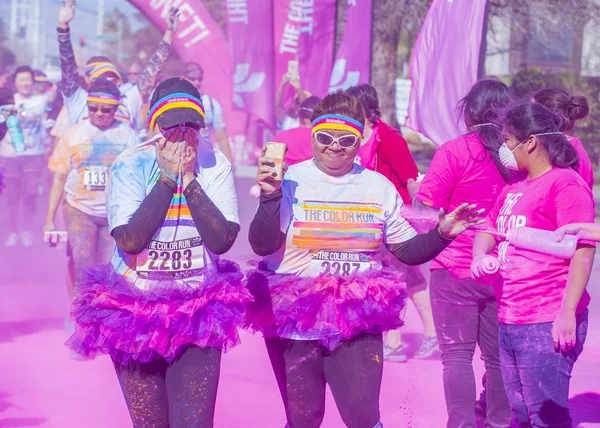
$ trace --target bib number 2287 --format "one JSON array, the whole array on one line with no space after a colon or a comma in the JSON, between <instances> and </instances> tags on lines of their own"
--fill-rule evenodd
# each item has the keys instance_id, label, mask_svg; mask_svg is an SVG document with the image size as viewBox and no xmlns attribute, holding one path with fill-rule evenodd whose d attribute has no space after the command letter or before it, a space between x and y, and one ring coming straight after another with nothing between
<instances>
[{"instance_id":1,"label":"bib number 2287","mask_svg":"<svg viewBox=\"0 0 600 428\"><path fill-rule=\"evenodd\" d=\"M367 254L360 253L329 251L321 250L314 254L311 261L311 270L315 274L329 276L329 275L340 276L350 276L362 272L368 271L371 266L370 258Z\"/></svg>"}]
</instances>

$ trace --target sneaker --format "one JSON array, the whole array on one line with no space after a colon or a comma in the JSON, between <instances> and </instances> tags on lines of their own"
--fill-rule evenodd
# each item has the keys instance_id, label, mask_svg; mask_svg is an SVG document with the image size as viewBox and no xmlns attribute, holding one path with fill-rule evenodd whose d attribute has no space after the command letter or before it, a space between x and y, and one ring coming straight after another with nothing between
<instances>
[{"instance_id":1,"label":"sneaker","mask_svg":"<svg viewBox=\"0 0 600 428\"><path fill-rule=\"evenodd\" d=\"M434 354L435 352L439 351L439 346L438 342L437 337L429 337L425 336L423 340L422 344L419 350L415 354L413 358L418 359L424 359L428 358Z\"/></svg>"},{"instance_id":2,"label":"sneaker","mask_svg":"<svg viewBox=\"0 0 600 428\"><path fill-rule=\"evenodd\" d=\"M31 232L27 231L21 233L21 237L22 245L25 247L31 247L33 244L33 237Z\"/></svg>"},{"instance_id":3,"label":"sneaker","mask_svg":"<svg viewBox=\"0 0 600 428\"><path fill-rule=\"evenodd\" d=\"M404 344L399 346L400 347L394 348L390 347L386 344L384 344L384 350L383 354L385 360L392 362L400 363L404 363L408 361L408 360Z\"/></svg>"},{"instance_id":4,"label":"sneaker","mask_svg":"<svg viewBox=\"0 0 600 428\"><path fill-rule=\"evenodd\" d=\"M17 234L13 232L8 237L7 241L5 242L5 246L8 247L14 247L18 244L19 238Z\"/></svg>"}]
</instances>

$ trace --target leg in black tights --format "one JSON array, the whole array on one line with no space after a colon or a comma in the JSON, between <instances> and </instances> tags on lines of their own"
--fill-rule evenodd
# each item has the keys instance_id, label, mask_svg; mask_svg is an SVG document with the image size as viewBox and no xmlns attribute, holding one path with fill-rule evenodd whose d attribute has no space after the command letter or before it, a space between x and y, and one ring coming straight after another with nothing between
<instances>
[{"instance_id":1,"label":"leg in black tights","mask_svg":"<svg viewBox=\"0 0 600 428\"><path fill-rule=\"evenodd\" d=\"M221 351L216 349L191 347L170 365L164 359L142 364L131 363L127 365L114 364L134 427L138 428L212 428L220 367Z\"/></svg>"},{"instance_id":2,"label":"leg in black tights","mask_svg":"<svg viewBox=\"0 0 600 428\"><path fill-rule=\"evenodd\" d=\"M276 338L269 339L265 339L267 349L284 404L288 426L292 428L320 428L323 419L325 410L325 401L326 383L323 370L323 348L315 341L304 341Z\"/></svg>"},{"instance_id":3,"label":"leg in black tights","mask_svg":"<svg viewBox=\"0 0 600 428\"><path fill-rule=\"evenodd\" d=\"M343 342L324 359L324 368L325 376L334 397L339 412L346 426L350 428L373 428L380 422L379 400L383 369L383 346L381 334L374 335L363 333L349 341Z\"/></svg>"},{"instance_id":4,"label":"leg in black tights","mask_svg":"<svg viewBox=\"0 0 600 428\"><path fill-rule=\"evenodd\" d=\"M217 391L220 372L221 351L214 348L204 348L192 347L185 352L166 369L166 384L169 401L169 420L171 428L212 428L213 424Z\"/></svg>"},{"instance_id":5,"label":"leg in black tights","mask_svg":"<svg viewBox=\"0 0 600 428\"><path fill-rule=\"evenodd\" d=\"M139 364L132 363L125 365L114 363L116 371L131 418L134 428L169 428L169 412L165 376L168 364L165 360L158 360L149 363Z\"/></svg>"}]
</instances>

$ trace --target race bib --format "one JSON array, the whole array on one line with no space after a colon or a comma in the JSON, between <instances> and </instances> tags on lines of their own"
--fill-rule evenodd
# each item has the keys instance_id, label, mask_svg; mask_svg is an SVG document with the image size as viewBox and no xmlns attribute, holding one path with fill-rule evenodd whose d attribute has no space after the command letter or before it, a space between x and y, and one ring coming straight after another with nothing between
<instances>
[{"instance_id":1,"label":"race bib","mask_svg":"<svg viewBox=\"0 0 600 428\"><path fill-rule=\"evenodd\" d=\"M317 276L323 275L327 276L332 275L349 276L371 270L371 259L366 253L330 251L322 250L312 255L310 266L310 275Z\"/></svg>"},{"instance_id":2,"label":"race bib","mask_svg":"<svg viewBox=\"0 0 600 428\"><path fill-rule=\"evenodd\" d=\"M182 279L201 275L204 264L204 253L201 237L195 237L171 242L151 241L149 247L137 256L137 265L136 270L139 276L146 279L153 279L157 280L166 279Z\"/></svg>"},{"instance_id":3,"label":"race bib","mask_svg":"<svg viewBox=\"0 0 600 428\"><path fill-rule=\"evenodd\" d=\"M105 166L89 166L85 167L84 174L84 186L86 190L99 191L104 191L105 187L107 183L109 171L109 167Z\"/></svg>"}]
</instances>

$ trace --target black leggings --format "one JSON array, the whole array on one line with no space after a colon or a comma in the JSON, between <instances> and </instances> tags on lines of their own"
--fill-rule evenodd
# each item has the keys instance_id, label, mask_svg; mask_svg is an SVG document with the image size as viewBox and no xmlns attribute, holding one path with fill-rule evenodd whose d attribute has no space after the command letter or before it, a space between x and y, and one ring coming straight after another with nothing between
<instances>
[{"instance_id":1,"label":"black leggings","mask_svg":"<svg viewBox=\"0 0 600 428\"><path fill-rule=\"evenodd\" d=\"M316 341L306 341L275 338L265 340L267 348L285 407L288 425L292 428L320 428L324 416L325 404L326 384L329 384L339 412L346 426L352 428L374 428L380 421L379 399L383 367L383 347L381 334L374 335L363 333L351 340L343 342L331 352Z\"/></svg>"},{"instance_id":2,"label":"black leggings","mask_svg":"<svg viewBox=\"0 0 600 428\"><path fill-rule=\"evenodd\" d=\"M114 363L116 371L134 427L173 428L198 428L213 427L215 405L220 369L221 353L219 349L191 347L170 364L165 359L142 364L131 363L126 365Z\"/></svg>"}]
</instances>

